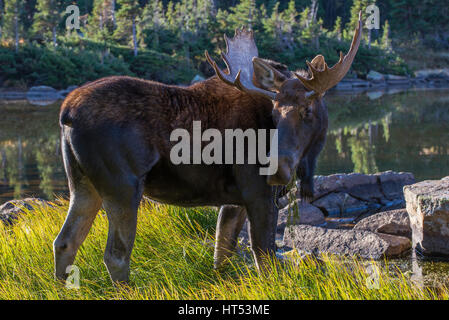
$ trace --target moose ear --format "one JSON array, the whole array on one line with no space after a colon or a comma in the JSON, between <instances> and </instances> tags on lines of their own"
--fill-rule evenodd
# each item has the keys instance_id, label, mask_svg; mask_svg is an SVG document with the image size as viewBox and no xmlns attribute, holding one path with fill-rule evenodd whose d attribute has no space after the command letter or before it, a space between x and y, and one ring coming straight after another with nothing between
<instances>
[{"instance_id":1,"label":"moose ear","mask_svg":"<svg viewBox=\"0 0 449 320\"><path fill-rule=\"evenodd\" d=\"M278 91L283 82L287 79L283 74L274 68L266 62L258 57L254 57L252 61L253 61L254 71L254 76L257 83L262 89L269 90L276 90Z\"/></svg>"}]
</instances>

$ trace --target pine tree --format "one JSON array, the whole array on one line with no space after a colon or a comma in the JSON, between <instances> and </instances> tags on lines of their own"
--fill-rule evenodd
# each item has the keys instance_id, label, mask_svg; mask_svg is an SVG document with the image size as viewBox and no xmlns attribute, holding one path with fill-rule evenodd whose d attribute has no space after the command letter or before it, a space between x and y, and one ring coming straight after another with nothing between
<instances>
[{"instance_id":1,"label":"pine tree","mask_svg":"<svg viewBox=\"0 0 449 320\"><path fill-rule=\"evenodd\" d=\"M340 42L342 38L342 21L340 16L339 15L336 19L332 33L332 35L336 37Z\"/></svg>"},{"instance_id":2,"label":"pine tree","mask_svg":"<svg viewBox=\"0 0 449 320\"><path fill-rule=\"evenodd\" d=\"M160 42L161 32L165 24L165 18L162 1L158 0L153 0L146 5L142 12L138 26L138 37L144 46L152 48L155 50L159 49Z\"/></svg>"},{"instance_id":3,"label":"pine tree","mask_svg":"<svg viewBox=\"0 0 449 320\"><path fill-rule=\"evenodd\" d=\"M3 21L4 11L3 0L0 0L0 43L1 45L2 35L2 31Z\"/></svg>"},{"instance_id":4,"label":"pine tree","mask_svg":"<svg viewBox=\"0 0 449 320\"><path fill-rule=\"evenodd\" d=\"M294 46L294 40L296 32L296 27L297 23L296 19L298 15L295 6L295 1L291 0L289 3L288 8L281 12L279 12L279 7L280 3L276 2L273 7L271 16L269 18L263 19L264 29L270 36L275 38L276 43L284 48L282 49L292 50Z\"/></svg>"},{"instance_id":5,"label":"pine tree","mask_svg":"<svg viewBox=\"0 0 449 320\"><path fill-rule=\"evenodd\" d=\"M88 31L89 35L97 39L103 41L109 41L115 28L115 0L94 0L93 5L93 9L89 17Z\"/></svg>"},{"instance_id":6,"label":"pine tree","mask_svg":"<svg viewBox=\"0 0 449 320\"><path fill-rule=\"evenodd\" d=\"M383 26L383 34L381 40L381 48L390 52L392 51L392 45L390 37L390 28L388 20L386 20Z\"/></svg>"},{"instance_id":7,"label":"pine tree","mask_svg":"<svg viewBox=\"0 0 449 320\"><path fill-rule=\"evenodd\" d=\"M260 22L260 12L256 5L255 0L241 0L239 4L234 7L230 8L231 13L229 13L226 20L230 25L231 29L243 27L247 27L249 29L257 29L262 25L258 25Z\"/></svg>"},{"instance_id":8,"label":"pine tree","mask_svg":"<svg viewBox=\"0 0 449 320\"><path fill-rule=\"evenodd\" d=\"M319 38L321 34L322 25L323 23L322 19L317 20L318 4L316 0L313 0L311 6L306 8L301 12L300 16L300 20L299 24L301 28L301 33L300 38L307 41L311 41L316 50L320 49L319 48Z\"/></svg>"},{"instance_id":9,"label":"pine tree","mask_svg":"<svg viewBox=\"0 0 449 320\"><path fill-rule=\"evenodd\" d=\"M362 29L364 26L364 24L369 15L366 13L366 9L370 4L375 4L375 0L354 0L350 12L350 22L346 25L346 29L344 33L344 38L348 40L352 39L353 33L356 28L358 24L359 16L359 12L362 11ZM367 41L369 47L371 44L371 29L369 29L365 32L363 34L364 39Z\"/></svg>"},{"instance_id":10,"label":"pine tree","mask_svg":"<svg viewBox=\"0 0 449 320\"><path fill-rule=\"evenodd\" d=\"M15 50L18 51L20 35L23 30L23 25L20 17L23 10L23 6L24 4L23 0L4 0L3 32L5 39L12 39L14 43Z\"/></svg>"},{"instance_id":11,"label":"pine tree","mask_svg":"<svg viewBox=\"0 0 449 320\"><path fill-rule=\"evenodd\" d=\"M299 16L299 12L296 9L296 4L294 0L290 0L287 8L282 14L282 19L284 23L284 33L288 34L289 40L292 44L293 44L295 36L297 33L297 17Z\"/></svg>"},{"instance_id":12,"label":"pine tree","mask_svg":"<svg viewBox=\"0 0 449 320\"><path fill-rule=\"evenodd\" d=\"M129 43L129 34L133 35L131 40L134 54L136 57L138 53L137 28L137 22L141 9L137 0L118 0L117 4L121 6L117 12L117 28L114 33L116 39L120 41L120 42Z\"/></svg>"},{"instance_id":13,"label":"pine tree","mask_svg":"<svg viewBox=\"0 0 449 320\"><path fill-rule=\"evenodd\" d=\"M37 11L34 16L33 30L36 35L43 35L47 43L50 38L53 43L53 47L57 47L57 28L60 22L62 15L63 9L60 1L54 0L37 0L36 7Z\"/></svg>"}]
</instances>

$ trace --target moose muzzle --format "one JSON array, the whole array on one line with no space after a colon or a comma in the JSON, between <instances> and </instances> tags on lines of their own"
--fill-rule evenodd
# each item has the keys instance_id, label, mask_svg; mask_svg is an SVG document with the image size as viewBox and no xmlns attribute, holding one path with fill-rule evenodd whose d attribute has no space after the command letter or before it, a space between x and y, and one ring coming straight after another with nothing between
<instances>
[{"instance_id":1,"label":"moose muzzle","mask_svg":"<svg viewBox=\"0 0 449 320\"><path fill-rule=\"evenodd\" d=\"M284 185L288 184L291 179L294 167L293 161L291 156L287 156L285 155L283 156L279 156L278 161L278 169L276 173L267 177L267 183L270 185Z\"/></svg>"}]
</instances>

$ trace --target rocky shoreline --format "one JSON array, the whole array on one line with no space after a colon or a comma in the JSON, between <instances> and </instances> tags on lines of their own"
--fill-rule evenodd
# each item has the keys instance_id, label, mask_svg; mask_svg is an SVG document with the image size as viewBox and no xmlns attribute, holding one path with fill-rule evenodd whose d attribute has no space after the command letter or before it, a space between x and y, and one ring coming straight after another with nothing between
<instances>
[{"instance_id":1,"label":"rocky shoreline","mask_svg":"<svg viewBox=\"0 0 449 320\"><path fill-rule=\"evenodd\" d=\"M415 183L413 174L388 171L369 175L354 173L315 177L316 190L315 196L310 203L302 202L295 187L289 194L280 199L279 203L282 208L279 212L276 240L278 248L282 252L294 250L302 254L329 253L344 256L358 256L362 258L377 260L400 257L410 253L411 249L416 250L420 256L437 257L447 259L449 254L449 177L438 180L431 180ZM243 244L248 244L248 235L246 227L241 232L240 237Z\"/></svg>"},{"instance_id":2,"label":"rocky shoreline","mask_svg":"<svg viewBox=\"0 0 449 320\"><path fill-rule=\"evenodd\" d=\"M51 104L59 100L63 100L70 92L77 88L77 86L70 86L63 90L57 90L51 87L47 86L37 86L31 87L28 91L8 90L0 90L0 100L27 100L30 104L43 106Z\"/></svg>"},{"instance_id":3,"label":"rocky shoreline","mask_svg":"<svg viewBox=\"0 0 449 320\"><path fill-rule=\"evenodd\" d=\"M420 70L415 72L414 77L406 76L401 76L386 74L382 74L373 70L368 73L366 79L362 79L349 76L345 78L334 88L331 91L335 93L343 94L355 92L383 92L394 93L413 88L427 89L444 88L449 88L449 69L431 69L427 70ZM28 90L18 90L0 89L0 100L27 100L34 105L49 105L59 100L63 100L71 91L78 87L73 85L62 90L58 90L48 86L42 85L32 87ZM198 75L192 79L191 84L205 79ZM371 94L375 99L380 95Z\"/></svg>"},{"instance_id":4,"label":"rocky shoreline","mask_svg":"<svg viewBox=\"0 0 449 320\"><path fill-rule=\"evenodd\" d=\"M449 87L449 69L430 69L428 70L420 70L415 72L414 77L406 76L400 76L388 74L384 74L371 70L367 75L366 79L362 79L351 77L344 78L333 90L338 92L353 91L378 91L393 88L444 88Z\"/></svg>"}]
</instances>

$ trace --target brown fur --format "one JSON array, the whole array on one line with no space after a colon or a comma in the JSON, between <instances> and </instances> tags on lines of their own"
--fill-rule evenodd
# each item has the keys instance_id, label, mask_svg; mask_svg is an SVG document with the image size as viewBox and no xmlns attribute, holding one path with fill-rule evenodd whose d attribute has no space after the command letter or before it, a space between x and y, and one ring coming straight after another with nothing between
<instances>
[{"instance_id":1,"label":"brown fur","mask_svg":"<svg viewBox=\"0 0 449 320\"><path fill-rule=\"evenodd\" d=\"M192 120L201 121L202 129L213 128L221 130L228 128L257 128L260 119L269 118L273 107L272 102L268 99L251 96L225 84L215 76L211 78L188 87L173 86L146 80L122 76L115 76L101 79L87 84L70 93L61 106L61 124L72 126L81 125L85 127L92 127L102 122L119 125L130 123L144 131L149 144L160 146L159 152L165 156L169 155L171 145L169 141L170 133L177 128L183 128L190 131L192 127Z\"/></svg>"}]
</instances>

